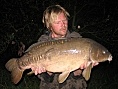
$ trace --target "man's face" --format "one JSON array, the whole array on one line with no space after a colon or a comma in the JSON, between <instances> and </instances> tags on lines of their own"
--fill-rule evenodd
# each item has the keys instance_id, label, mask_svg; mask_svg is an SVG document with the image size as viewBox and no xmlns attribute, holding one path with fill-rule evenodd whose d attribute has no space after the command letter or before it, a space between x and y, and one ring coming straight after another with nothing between
<instances>
[{"instance_id":1,"label":"man's face","mask_svg":"<svg viewBox=\"0 0 118 89\"><path fill-rule=\"evenodd\" d=\"M64 14L65 13L60 13L59 15L58 13L57 19L52 23L51 24L51 28L50 29L52 33L52 38L59 37L64 37L66 35L68 27L68 21Z\"/></svg>"}]
</instances>

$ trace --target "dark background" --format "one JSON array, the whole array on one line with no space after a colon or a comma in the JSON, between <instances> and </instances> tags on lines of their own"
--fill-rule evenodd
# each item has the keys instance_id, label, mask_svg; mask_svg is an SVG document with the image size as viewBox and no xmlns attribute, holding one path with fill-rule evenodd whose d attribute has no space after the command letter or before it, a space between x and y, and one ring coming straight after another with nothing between
<instances>
[{"instance_id":1,"label":"dark background","mask_svg":"<svg viewBox=\"0 0 118 89\"><path fill-rule=\"evenodd\" d=\"M117 0L0 0L0 55L1 67L3 67L5 62L11 58L15 57L19 57L17 53L19 49L19 42L23 42L26 47L26 50L31 44L36 43L41 34L42 35L45 31L45 29L42 23L42 18L43 12L48 6L56 4L59 4L65 8L70 14L69 23L69 27L70 31L76 31L78 32L84 37L90 38L95 40L106 47L110 51L113 56L113 61L109 64L111 73L113 72L118 75L118 68L117 70L118 64L117 60L118 54L118 27L118 5ZM12 40L13 41L17 42L15 44L11 44ZM103 65L107 65L109 63L107 63ZM78 26L80 26L79 30ZM114 75L110 75L113 76L115 76Z\"/></svg>"}]
</instances>

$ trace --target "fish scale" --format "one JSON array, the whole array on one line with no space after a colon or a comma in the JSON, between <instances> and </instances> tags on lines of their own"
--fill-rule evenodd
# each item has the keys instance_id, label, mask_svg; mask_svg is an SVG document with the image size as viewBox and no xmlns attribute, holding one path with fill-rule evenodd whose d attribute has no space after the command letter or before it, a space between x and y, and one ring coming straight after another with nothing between
<instances>
[{"instance_id":1,"label":"fish scale","mask_svg":"<svg viewBox=\"0 0 118 89\"><path fill-rule=\"evenodd\" d=\"M112 56L111 54L104 46L93 40L88 38L60 38L51 41L39 43L36 43L32 45L27 49L25 54L22 57L18 58L13 58L8 61L5 66L9 72L10 70L11 72L12 78L12 82L16 84L21 80L22 76L24 71L33 67L37 68L45 68L47 72L61 73L59 76L58 81L59 83L63 83L67 78L69 76L70 72L75 71L75 70L81 68L79 67L85 63L88 63L86 68L84 69L82 74L85 79L88 80L89 80L93 63L98 62L110 61L112 60ZM17 59L18 61L18 62L16 61ZM33 70L32 72L34 72Z\"/></svg>"}]
</instances>

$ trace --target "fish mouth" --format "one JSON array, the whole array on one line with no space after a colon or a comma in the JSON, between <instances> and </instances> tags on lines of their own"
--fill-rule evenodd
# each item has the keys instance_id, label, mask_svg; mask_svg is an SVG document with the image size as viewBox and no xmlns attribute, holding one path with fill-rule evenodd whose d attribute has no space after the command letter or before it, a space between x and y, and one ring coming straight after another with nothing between
<instances>
[{"instance_id":1,"label":"fish mouth","mask_svg":"<svg viewBox=\"0 0 118 89\"><path fill-rule=\"evenodd\" d=\"M112 61L112 55L109 55L108 61L110 61L108 62Z\"/></svg>"}]
</instances>

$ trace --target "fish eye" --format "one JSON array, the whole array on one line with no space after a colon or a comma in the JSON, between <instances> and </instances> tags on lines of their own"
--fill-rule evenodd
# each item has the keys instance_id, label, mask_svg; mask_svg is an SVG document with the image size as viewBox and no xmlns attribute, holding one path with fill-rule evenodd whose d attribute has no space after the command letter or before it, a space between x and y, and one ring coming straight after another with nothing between
<instances>
[{"instance_id":1,"label":"fish eye","mask_svg":"<svg viewBox=\"0 0 118 89\"><path fill-rule=\"evenodd\" d=\"M103 55L104 54L107 52L103 51Z\"/></svg>"}]
</instances>

